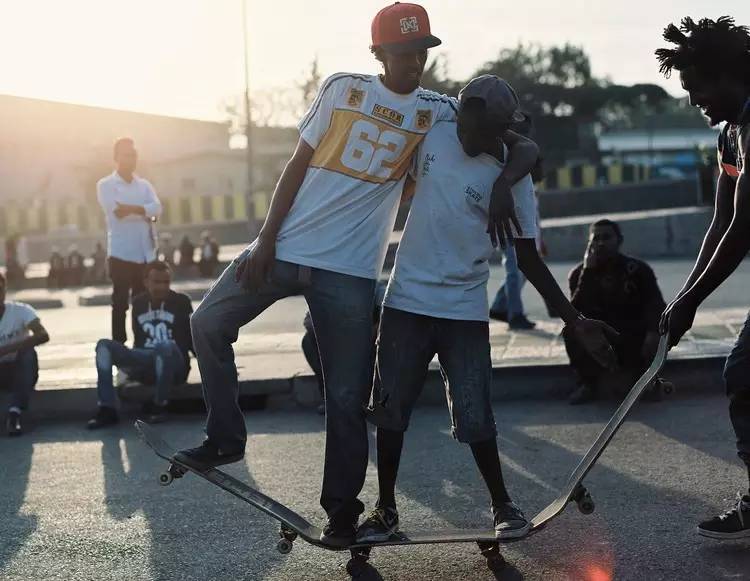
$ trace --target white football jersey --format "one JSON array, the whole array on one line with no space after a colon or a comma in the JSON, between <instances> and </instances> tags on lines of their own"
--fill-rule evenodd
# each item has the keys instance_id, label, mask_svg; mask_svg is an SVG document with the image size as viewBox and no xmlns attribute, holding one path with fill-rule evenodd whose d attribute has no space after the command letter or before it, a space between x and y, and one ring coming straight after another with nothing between
<instances>
[{"instance_id":1,"label":"white football jersey","mask_svg":"<svg viewBox=\"0 0 750 581\"><path fill-rule=\"evenodd\" d=\"M385 87L378 76L341 73L329 77L322 86L316 99L298 126L302 139L315 149L309 168L291 209L279 232L276 249L278 259L355 276L376 279L381 271L405 178L415 151L434 123L443 120L455 120L457 109L456 100L421 88L405 95L394 93Z\"/></svg>"}]
</instances>

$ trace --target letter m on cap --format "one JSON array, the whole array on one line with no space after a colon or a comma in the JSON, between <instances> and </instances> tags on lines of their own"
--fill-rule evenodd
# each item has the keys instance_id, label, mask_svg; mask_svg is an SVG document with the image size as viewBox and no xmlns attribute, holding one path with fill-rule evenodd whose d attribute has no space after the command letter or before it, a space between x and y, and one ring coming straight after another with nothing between
<instances>
[{"instance_id":1,"label":"letter m on cap","mask_svg":"<svg viewBox=\"0 0 750 581\"><path fill-rule=\"evenodd\" d=\"M416 16L413 16L400 19L400 26L402 34L407 34L417 32L419 31L419 26L418 21Z\"/></svg>"}]
</instances>

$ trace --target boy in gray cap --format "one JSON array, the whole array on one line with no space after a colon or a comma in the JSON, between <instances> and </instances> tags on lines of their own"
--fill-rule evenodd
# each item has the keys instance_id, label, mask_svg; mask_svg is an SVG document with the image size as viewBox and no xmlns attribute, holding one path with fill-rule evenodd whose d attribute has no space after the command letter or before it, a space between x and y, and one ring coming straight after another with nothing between
<instances>
[{"instance_id":1,"label":"boy in gray cap","mask_svg":"<svg viewBox=\"0 0 750 581\"><path fill-rule=\"evenodd\" d=\"M445 381L454 438L469 445L490 492L495 532L499 539L523 537L529 530L529 522L510 498L504 484L496 440L496 430L490 400L491 368L488 316L487 283L493 243L486 231L493 182L502 173L511 183L518 223L513 234L521 268L535 287L564 319L567 327L601 363L612 366L615 356L605 336L614 332L602 322L586 319L573 308L535 251L536 222L533 184L529 175L513 175L505 168L508 144L519 138L510 128L524 119L516 94L505 80L486 74L471 81L460 93L458 121L436 123L418 150L410 175L416 181L414 197L385 297L378 338L376 369L368 419L377 426L379 497L376 507L358 530L357 542L387 540L399 527L394 488L403 444L412 409L422 388L430 361L437 353Z\"/></svg>"}]
</instances>

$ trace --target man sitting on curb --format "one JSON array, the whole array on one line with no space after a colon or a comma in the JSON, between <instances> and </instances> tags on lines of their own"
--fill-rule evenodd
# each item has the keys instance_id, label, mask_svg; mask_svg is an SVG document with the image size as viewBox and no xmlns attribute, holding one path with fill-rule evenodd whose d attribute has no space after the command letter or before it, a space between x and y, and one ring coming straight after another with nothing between
<instances>
[{"instance_id":1,"label":"man sitting on curb","mask_svg":"<svg viewBox=\"0 0 750 581\"><path fill-rule=\"evenodd\" d=\"M193 348L190 329L191 302L189 296L170 290L171 270L165 262L158 261L147 264L145 274L145 292L134 298L132 308L132 325L134 336L134 348L130 349L118 342L107 339L100 340L96 347L97 387L99 406L97 413L86 425L91 430L118 423L119 400L112 382L112 367L116 366L125 370L129 378L155 386L154 399L144 404L143 416L146 421L153 422L164 421L166 415L170 386L183 384L187 378L190 367L190 352Z\"/></svg>"},{"instance_id":2,"label":"man sitting on curb","mask_svg":"<svg viewBox=\"0 0 750 581\"><path fill-rule=\"evenodd\" d=\"M49 336L34 309L25 303L15 302L5 302L6 292L6 277L0 272L0 386L9 389L11 393L6 423L7 431L10 436L17 436L22 434L21 413L28 407L30 396L34 389L38 378L38 361L35 347L49 341Z\"/></svg>"},{"instance_id":3,"label":"man sitting on curb","mask_svg":"<svg viewBox=\"0 0 750 581\"><path fill-rule=\"evenodd\" d=\"M590 227L589 241L583 262L576 266L569 274L571 302L584 316L602 320L620 332L620 336L614 345L620 365L638 376L645 370L654 356L659 339L658 326L661 313L666 306L652 269L644 262L620 253L623 238L619 225L611 220L599 220ZM597 383L606 370L585 352L578 343L565 337L565 345L572 365L578 374L579 386L570 396L570 403L574 405L588 402L598 398ZM650 394L656 398L660 392L654 389Z\"/></svg>"}]
</instances>

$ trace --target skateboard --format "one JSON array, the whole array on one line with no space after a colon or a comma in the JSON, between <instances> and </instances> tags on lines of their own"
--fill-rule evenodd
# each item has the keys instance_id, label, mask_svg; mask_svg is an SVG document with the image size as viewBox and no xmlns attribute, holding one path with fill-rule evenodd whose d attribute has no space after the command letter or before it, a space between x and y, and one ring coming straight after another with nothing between
<instances>
[{"instance_id":1,"label":"skateboard","mask_svg":"<svg viewBox=\"0 0 750 581\"><path fill-rule=\"evenodd\" d=\"M349 547L336 547L320 541L322 530L294 511L254 488L215 467L203 471L174 460L175 450L163 440L154 427L138 419L134 425L141 438L158 456L169 462L167 470L159 475L159 484L166 486L191 471L265 513L280 523L279 538L276 547L281 554L287 554L292 550L294 542L298 537L315 546L330 550L343 551L350 550L351 557L346 567L349 574L356 578L363 572L372 547L377 546L476 542L491 571L499 571L507 564L499 551L499 543L492 529L424 531L417 532L399 531L386 541L354 544Z\"/></svg>"},{"instance_id":2,"label":"skateboard","mask_svg":"<svg viewBox=\"0 0 750 581\"><path fill-rule=\"evenodd\" d=\"M373 547L405 545L473 542L477 544L491 571L499 572L507 565L500 551L500 544L523 540L545 528L548 523L563 512L569 502L576 502L580 511L585 514L591 514L595 508L594 501L581 482L594 465L644 391L649 387L664 364L668 350L668 339L663 335L653 362L636 383L591 447L569 477L560 495L550 504L532 519L529 535L520 539L497 539L492 529L465 529L413 532L399 531L386 541L354 544L348 547L336 547L320 541L321 530L299 514L254 488L216 468L200 470L182 463L174 459L175 450L164 441L153 426L139 420L135 422L135 428L146 444L160 457L169 462L167 470L159 475L159 483L164 486L171 484L175 478L180 478L188 472L192 472L225 490L238 498L260 510L280 523L279 538L276 547L281 554L287 554L292 550L294 542L298 537L315 546L330 550L350 551L351 557L346 567L348 573L355 578L363 573Z\"/></svg>"}]
</instances>

